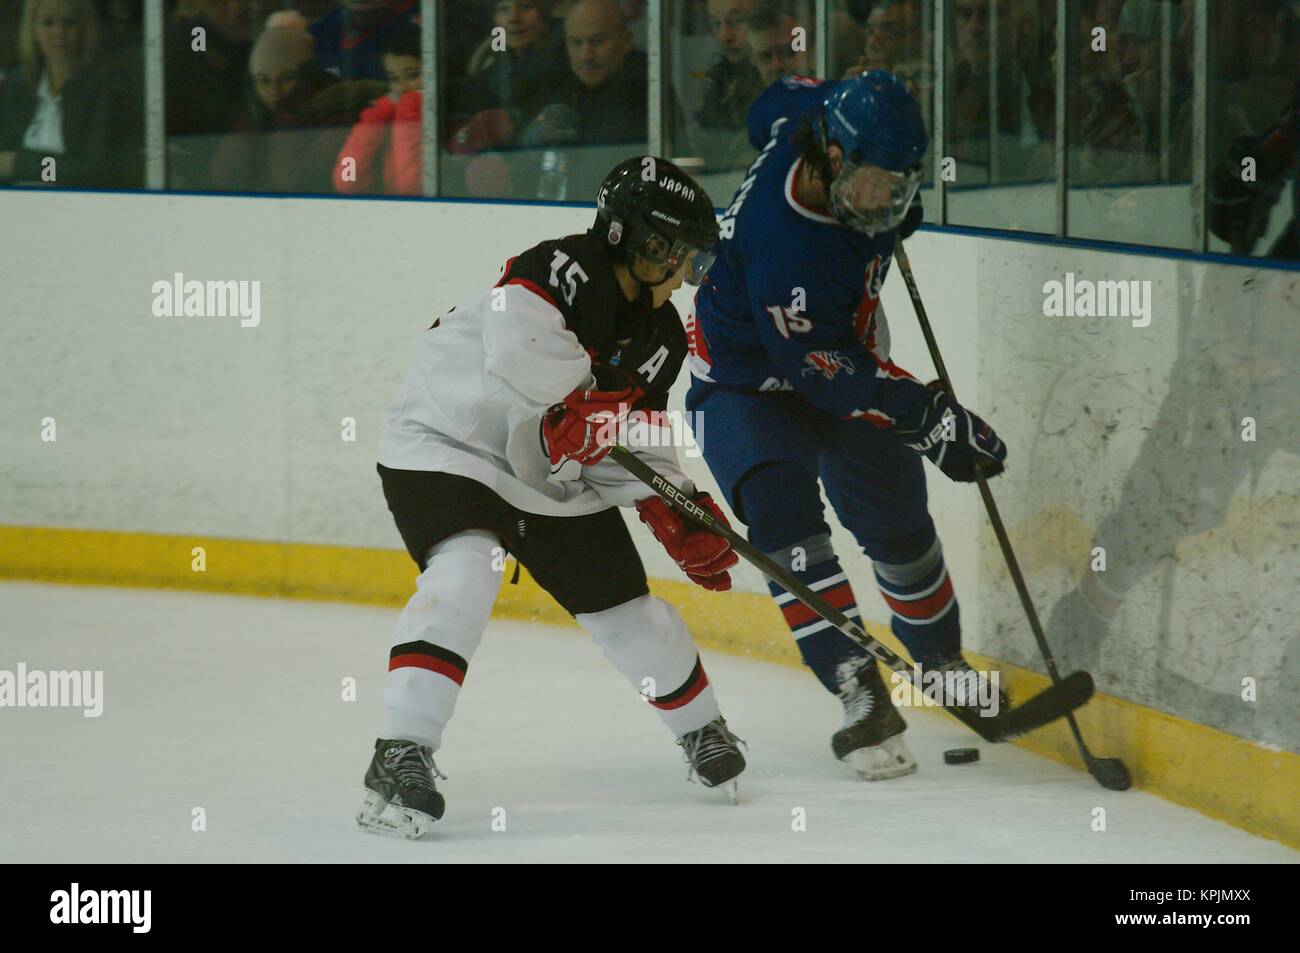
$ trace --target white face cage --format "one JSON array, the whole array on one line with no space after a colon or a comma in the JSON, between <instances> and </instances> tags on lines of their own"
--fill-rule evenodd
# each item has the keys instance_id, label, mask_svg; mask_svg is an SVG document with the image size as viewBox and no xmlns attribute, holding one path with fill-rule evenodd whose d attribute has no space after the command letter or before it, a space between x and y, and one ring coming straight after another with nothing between
<instances>
[{"instance_id":1,"label":"white face cage","mask_svg":"<svg viewBox=\"0 0 1300 953\"><path fill-rule=\"evenodd\" d=\"M919 165L899 174L870 164L859 165L846 161L831 186L830 195L832 213L841 223L854 230L872 236L893 230L902 222L919 188L922 172Z\"/></svg>"}]
</instances>

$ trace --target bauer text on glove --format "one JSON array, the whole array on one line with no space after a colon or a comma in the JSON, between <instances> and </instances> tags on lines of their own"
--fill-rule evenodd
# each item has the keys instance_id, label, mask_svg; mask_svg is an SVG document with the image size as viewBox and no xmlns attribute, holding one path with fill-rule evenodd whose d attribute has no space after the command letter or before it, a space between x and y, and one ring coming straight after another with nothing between
<instances>
[{"instance_id":1,"label":"bauer text on glove","mask_svg":"<svg viewBox=\"0 0 1300 953\"><path fill-rule=\"evenodd\" d=\"M895 430L907 446L930 459L946 476L957 482L975 482L977 469L987 478L1002 472L1007 454L1006 447L988 423L956 402L946 391L932 388L925 401L898 423Z\"/></svg>"}]
</instances>

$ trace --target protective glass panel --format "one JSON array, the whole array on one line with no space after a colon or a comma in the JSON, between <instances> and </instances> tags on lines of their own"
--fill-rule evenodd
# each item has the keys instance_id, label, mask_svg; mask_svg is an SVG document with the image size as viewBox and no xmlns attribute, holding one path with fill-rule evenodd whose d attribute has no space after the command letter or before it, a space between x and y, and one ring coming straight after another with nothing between
<instances>
[{"instance_id":1,"label":"protective glass panel","mask_svg":"<svg viewBox=\"0 0 1300 953\"><path fill-rule=\"evenodd\" d=\"M1006 0L952 0L947 6L945 65L945 176L948 200L948 222L955 224L1050 233L1055 228L1055 3L1021 4Z\"/></svg>"},{"instance_id":2,"label":"protective glass panel","mask_svg":"<svg viewBox=\"0 0 1300 953\"><path fill-rule=\"evenodd\" d=\"M505 0L501 2L458 3L443 16L444 128L441 194L450 196L592 202L601 180L620 160L647 150L648 104L647 18L645 4L600 0L549 3Z\"/></svg>"},{"instance_id":3,"label":"protective glass panel","mask_svg":"<svg viewBox=\"0 0 1300 953\"><path fill-rule=\"evenodd\" d=\"M143 65L141 2L85 0L14 0L0 5L0 185L96 188L140 188L143 184Z\"/></svg>"},{"instance_id":4,"label":"protective glass panel","mask_svg":"<svg viewBox=\"0 0 1300 953\"><path fill-rule=\"evenodd\" d=\"M168 188L261 193L418 194L420 186L420 40L418 0L359 0L347 3L297 2L287 11L280 2L250 0L185 0L168 4L164 41Z\"/></svg>"},{"instance_id":5,"label":"protective glass panel","mask_svg":"<svg viewBox=\"0 0 1300 953\"><path fill-rule=\"evenodd\" d=\"M817 75L815 5L812 1L776 3L749 0L671 0L664 5L668 23L665 51L668 81L673 100L667 128L668 155L694 175L718 204L725 204L742 181L744 171L757 154L747 135L746 118L750 106L762 91L784 73L811 76Z\"/></svg>"},{"instance_id":6,"label":"protective glass panel","mask_svg":"<svg viewBox=\"0 0 1300 953\"><path fill-rule=\"evenodd\" d=\"M1096 0L1070 0L1068 105L1068 235L1179 248L1192 248L1195 240L1192 211L1194 4L1147 0L1124 0L1123 5Z\"/></svg>"},{"instance_id":7,"label":"protective glass panel","mask_svg":"<svg viewBox=\"0 0 1300 953\"><path fill-rule=\"evenodd\" d=\"M1283 0L1259 0L1255 2L1215 2L1209 33L1210 52L1207 182L1209 247L1212 251L1300 260L1300 197L1295 184L1300 155L1296 124L1300 107L1300 4Z\"/></svg>"}]
</instances>

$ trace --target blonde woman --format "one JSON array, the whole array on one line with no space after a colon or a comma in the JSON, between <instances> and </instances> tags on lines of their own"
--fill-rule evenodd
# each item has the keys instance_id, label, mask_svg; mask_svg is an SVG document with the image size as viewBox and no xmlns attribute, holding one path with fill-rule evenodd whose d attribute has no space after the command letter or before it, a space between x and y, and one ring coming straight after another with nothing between
<instances>
[{"instance_id":1,"label":"blonde woman","mask_svg":"<svg viewBox=\"0 0 1300 953\"><path fill-rule=\"evenodd\" d=\"M20 68L8 75L0 89L0 182L39 183L72 186L115 186L135 184L126 171L135 152L125 122L121 85L92 66L99 51L100 22L92 0L25 0L20 27Z\"/></svg>"}]
</instances>

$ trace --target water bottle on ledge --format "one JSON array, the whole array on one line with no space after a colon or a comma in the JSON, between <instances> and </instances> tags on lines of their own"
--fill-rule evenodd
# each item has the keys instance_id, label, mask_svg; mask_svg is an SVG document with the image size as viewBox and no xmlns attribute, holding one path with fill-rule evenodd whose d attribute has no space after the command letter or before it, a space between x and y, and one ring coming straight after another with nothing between
<instances>
[{"instance_id":1,"label":"water bottle on ledge","mask_svg":"<svg viewBox=\"0 0 1300 953\"><path fill-rule=\"evenodd\" d=\"M564 153L557 149L547 149L542 156L536 197L543 200L562 201L567 198L568 185L567 176L567 159Z\"/></svg>"}]
</instances>

